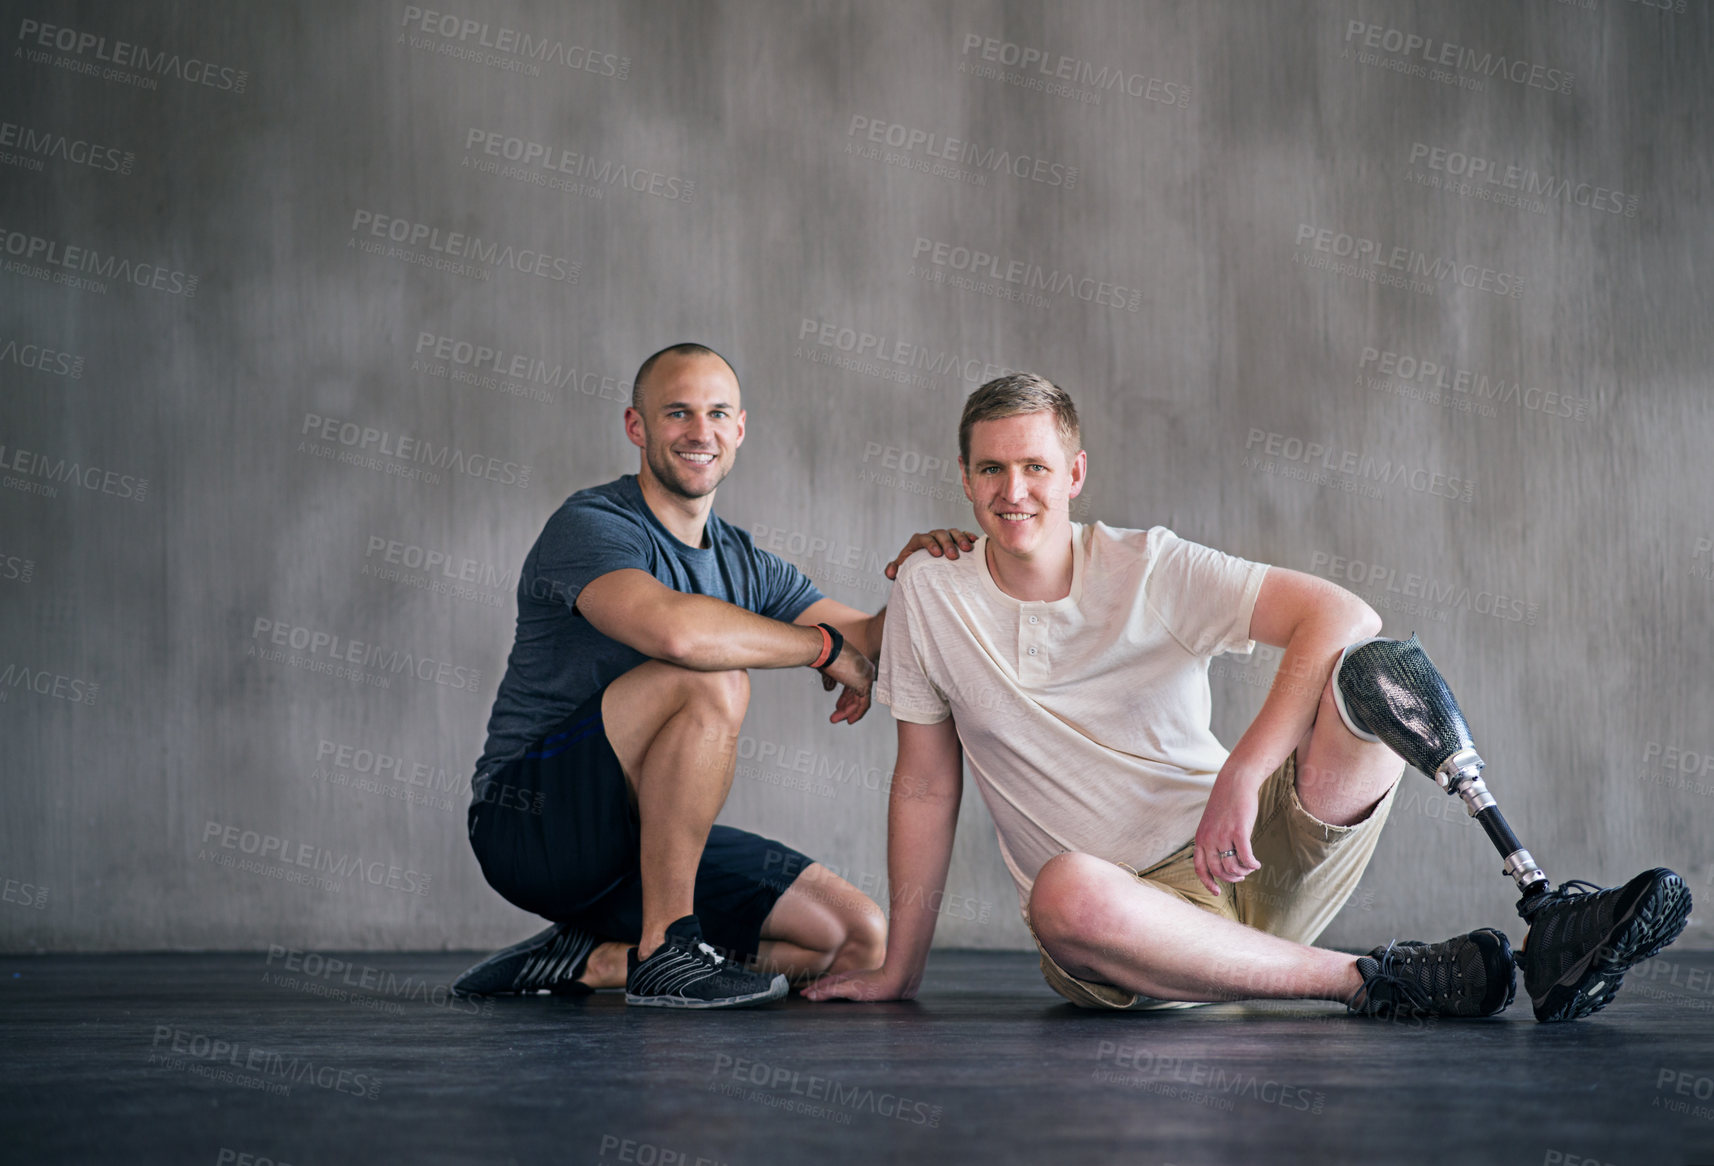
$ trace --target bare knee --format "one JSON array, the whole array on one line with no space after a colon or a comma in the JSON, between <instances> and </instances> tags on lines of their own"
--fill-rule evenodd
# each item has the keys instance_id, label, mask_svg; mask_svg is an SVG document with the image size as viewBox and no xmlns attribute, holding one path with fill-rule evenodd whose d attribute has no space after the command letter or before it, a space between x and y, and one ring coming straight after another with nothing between
<instances>
[{"instance_id":1,"label":"bare knee","mask_svg":"<svg viewBox=\"0 0 1714 1166\"><path fill-rule=\"evenodd\" d=\"M1296 750L1296 789L1301 804L1315 818L1330 825L1349 826L1366 820L1399 777L1405 764L1385 743L1367 741L1353 735L1342 718L1334 698L1334 679L1330 679L1322 694L1316 718Z\"/></svg>"},{"instance_id":2,"label":"bare knee","mask_svg":"<svg viewBox=\"0 0 1714 1166\"><path fill-rule=\"evenodd\" d=\"M1112 863L1087 854L1067 852L1050 859L1036 876L1028 904L1031 927L1043 946L1062 964L1061 954L1075 963L1081 951L1117 926L1115 882L1130 877Z\"/></svg>"},{"instance_id":3,"label":"bare knee","mask_svg":"<svg viewBox=\"0 0 1714 1166\"><path fill-rule=\"evenodd\" d=\"M861 897L861 902L851 903L841 912L842 936L832 955L828 970L832 972L872 970L881 966L885 958L887 937L887 922L880 908L868 897Z\"/></svg>"},{"instance_id":4,"label":"bare knee","mask_svg":"<svg viewBox=\"0 0 1714 1166\"><path fill-rule=\"evenodd\" d=\"M811 862L783 893L762 925L762 938L789 945L791 962L803 975L816 976L834 972L871 970L880 967L886 954L887 919L876 903L823 865Z\"/></svg>"},{"instance_id":5,"label":"bare knee","mask_svg":"<svg viewBox=\"0 0 1714 1166\"><path fill-rule=\"evenodd\" d=\"M678 681L686 707L691 708L700 714L711 716L736 728L743 721L751 692L747 671L740 669L707 672L681 669Z\"/></svg>"}]
</instances>

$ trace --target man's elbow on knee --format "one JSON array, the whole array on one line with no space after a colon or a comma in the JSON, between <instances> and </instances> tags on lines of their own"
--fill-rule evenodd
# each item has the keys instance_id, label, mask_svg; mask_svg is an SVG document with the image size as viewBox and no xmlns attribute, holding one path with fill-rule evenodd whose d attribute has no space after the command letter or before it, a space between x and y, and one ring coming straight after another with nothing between
<instances>
[{"instance_id":1,"label":"man's elbow on knee","mask_svg":"<svg viewBox=\"0 0 1714 1166\"><path fill-rule=\"evenodd\" d=\"M656 632L649 643L641 648L647 655L667 663L688 667L693 666L701 647L701 640L694 626L661 628Z\"/></svg>"}]
</instances>

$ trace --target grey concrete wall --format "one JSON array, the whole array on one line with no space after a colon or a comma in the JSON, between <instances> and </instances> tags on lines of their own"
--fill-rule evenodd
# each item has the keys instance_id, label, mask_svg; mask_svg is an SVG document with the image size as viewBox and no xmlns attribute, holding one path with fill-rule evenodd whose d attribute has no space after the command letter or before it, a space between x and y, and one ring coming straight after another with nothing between
<instances>
[{"instance_id":1,"label":"grey concrete wall","mask_svg":"<svg viewBox=\"0 0 1714 1166\"><path fill-rule=\"evenodd\" d=\"M1152 526L1343 583L1376 604L1393 635L1418 630L1463 697L1502 803L1553 874L1611 881L1664 862L1709 887L1714 778L1710 360L1710 21L1702 1L1268 3L507 3L228 5L201 0L133 6L0 3L0 716L6 811L0 818L0 946L11 949L486 946L532 927L485 886L463 836L466 784L512 632L510 581L545 518L568 492L634 469L620 403L639 358L668 341L699 338L731 354L744 380L750 437L717 507L853 605L884 602L879 568L913 529L969 520L950 470L961 398L997 368L1033 368L1069 387L1085 413L1092 479L1081 517ZM725 821L780 835L879 893L893 730L883 709L855 729L825 725L827 698L801 674L760 675ZM1351 945L1516 921L1489 845L1424 778L1412 777L1362 889L1327 938ZM985 814L969 795L939 942L1004 948L1027 943ZM1258 707L1277 654L1216 664L1217 730L1230 742ZM356 680L326 673L344 652L372 653Z\"/></svg>"}]
</instances>

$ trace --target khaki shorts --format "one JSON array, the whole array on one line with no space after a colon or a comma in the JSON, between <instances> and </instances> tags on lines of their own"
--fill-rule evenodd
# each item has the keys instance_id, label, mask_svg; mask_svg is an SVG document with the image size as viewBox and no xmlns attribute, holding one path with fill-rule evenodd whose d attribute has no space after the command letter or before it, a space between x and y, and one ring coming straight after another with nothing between
<instances>
[{"instance_id":1,"label":"khaki shorts","mask_svg":"<svg viewBox=\"0 0 1714 1166\"><path fill-rule=\"evenodd\" d=\"M1252 851L1262 867L1237 884L1220 883L1221 894L1212 896L1197 878L1191 844L1139 873L1126 866L1139 881L1155 886L1195 906L1234 921L1298 943L1312 944L1356 889L1375 848L1398 787L1397 780L1365 820L1349 827L1323 824L1304 809L1296 793L1294 757L1289 758L1265 780L1259 792L1258 821L1252 833ZM1048 984L1073 1004L1092 1009L1155 1009L1197 1007L1194 1003L1153 999L1107 983L1077 979L1062 969L1037 941L1043 975Z\"/></svg>"}]
</instances>

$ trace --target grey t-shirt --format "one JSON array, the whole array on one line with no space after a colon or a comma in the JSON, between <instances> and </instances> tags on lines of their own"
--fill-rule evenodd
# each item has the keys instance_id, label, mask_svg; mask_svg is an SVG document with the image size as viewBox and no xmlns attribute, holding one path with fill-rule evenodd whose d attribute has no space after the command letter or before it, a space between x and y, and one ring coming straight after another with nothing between
<instances>
[{"instance_id":1,"label":"grey t-shirt","mask_svg":"<svg viewBox=\"0 0 1714 1166\"><path fill-rule=\"evenodd\" d=\"M673 536L647 507L635 474L572 494L552 516L526 558L518 578L516 639L492 709L484 753L477 763L473 787L480 797L484 775L519 757L612 680L647 660L642 653L597 631L573 606L583 587L597 577L626 567L644 570L675 591L711 596L774 619L790 622L824 595L802 572L773 553L756 548L750 535L710 513L706 523L704 548L689 547Z\"/></svg>"}]
</instances>

